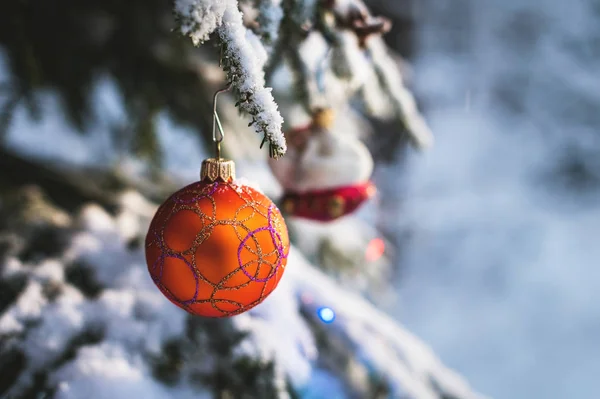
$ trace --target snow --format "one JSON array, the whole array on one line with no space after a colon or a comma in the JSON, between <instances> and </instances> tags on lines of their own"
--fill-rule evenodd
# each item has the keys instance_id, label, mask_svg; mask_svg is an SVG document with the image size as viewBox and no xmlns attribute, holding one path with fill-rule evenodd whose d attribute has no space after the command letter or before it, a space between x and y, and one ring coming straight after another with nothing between
<instances>
[{"instance_id":1,"label":"snow","mask_svg":"<svg viewBox=\"0 0 600 399\"><path fill-rule=\"evenodd\" d=\"M244 177L239 177L241 178L236 178L235 182L238 184L238 187L248 187L259 193L264 195L264 194L260 185L257 181ZM240 192L239 188L237 192Z\"/></svg>"},{"instance_id":2,"label":"snow","mask_svg":"<svg viewBox=\"0 0 600 399\"><path fill-rule=\"evenodd\" d=\"M308 22L312 22L316 11L317 4L317 0L299 0L294 2L294 6L291 12L291 17L295 25L301 26Z\"/></svg>"},{"instance_id":3,"label":"snow","mask_svg":"<svg viewBox=\"0 0 600 399\"><path fill-rule=\"evenodd\" d=\"M183 333L185 325L185 313L173 307L154 286L144 268L143 251L132 252L126 248L126 240L132 233L139 234L142 225L138 215L151 209L138 206L145 205L138 195L127 193L120 201L124 206L122 212L113 218L98 206L91 205L83 209L76 223L85 230L73 236L73 245L68 249L64 260L44 260L34 268L15 268L20 273L29 273L31 277L28 284L15 303L3 315L0 324L2 334L25 331L24 324L29 321L37 322L26 333L22 346L28 361L28 367L20 376L13 387L14 392L28 385L35 372L46 367L63 354L73 338L84 332L100 332L104 338L101 347L82 350L74 362L66 364L56 375L60 383L60 397L78 397L100 398L127 393L156 391L153 397L168 398L171 394L163 389L154 389L158 385L138 363L131 360L144 354L159 354L165 341ZM64 261L86 259L99 281L113 288L103 290L96 300L85 299L80 291L64 281ZM60 287L58 297L49 302L43 291L43 284L53 283ZM122 379L120 388L100 389L102 385L116 383L115 379ZM126 350L133 355L126 358L121 357ZM129 220L129 224L119 223L119 220ZM143 225L147 225L149 218L145 217ZM149 383L138 387L138 382Z\"/></svg>"},{"instance_id":4,"label":"snow","mask_svg":"<svg viewBox=\"0 0 600 399\"><path fill-rule=\"evenodd\" d=\"M99 345L84 347L78 351L76 359L56 371L51 377L51 383L56 384L58 388L55 398L60 399L72 399L89 398L100 399L133 398L162 399L174 397L184 399L208 399L212 397L208 392L201 392L184 387L177 389L169 388L155 381L141 357L128 353L122 346L111 343L104 343Z\"/></svg>"},{"instance_id":5,"label":"snow","mask_svg":"<svg viewBox=\"0 0 600 399\"><path fill-rule=\"evenodd\" d=\"M265 45L271 50L274 43L276 43L279 37L279 30L281 21L283 17L283 10L281 6L281 0L260 0L258 3L258 7L259 15L258 20L259 26L258 31L259 35L265 41Z\"/></svg>"},{"instance_id":6,"label":"snow","mask_svg":"<svg viewBox=\"0 0 600 399\"><path fill-rule=\"evenodd\" d=\"M31 372L47 366L58 357L62 355L70 340L83 330L85 323L85 313L83 307L84 299L80 292L71 287L67 287L58 299L43 308L43 313L38 326L33 329L29 332L23 346L28 360L32 363Z\"/></svg>"},{"instance_id":7,"label":"snow","mask_svg":"<svg viewBox=\"0 0 600 399\"><path fill-rule=\"evenodd\" d=\"M252 48L253 53L253 57L256 63L260 69L263 69L268 59L267 51L260 39L255 33L250 30L246 30L246 40ZM262 84L264 85L264 81Z\"/></svg>"},{"instance_id":8,"label":"snow","mask_svg":"<svg viewBox=\"0 0 600 399\"><path fill-rule=\"evenodd\" d=\"M86 206L80 213L76 223L82 230L73 236L73 243L62 260L44 260L37 269L12 268L32 274L28 286L0 321L1 327L14 329L14 324L27 320L39 320L35 326L26 330L22 346L27 357L27 368L13 387L13 394L27 386L37 371L47 367L61 357L74 338L83 333L95 332L101 336L100 342L79 347L74 358L60 364L49 376L49 383L57 388L57 398L115 399L129 397L171 398L202 397L203 393L182 383L168 387L156 381L149 368L148 356L160 354L165 341L184 334L186 314L168 301L154 286L148 275L141 250L128 250L126 240L137 227L138 234L146 228L151 205L129 191L119 202L124 206L114 217L95 205ZM349 378L354 379L372 370L385 377L396 393L416 393L420 399L434 398L435 390L430 381L435 381L444 392L452 392L463 399L476 398L461 379L442 366L429 349L362 298L349 293L307 261L296 248L292 248L286 271L277 290L260 305L232 320L236 329L250 333L234 350L234 356L249 356L264 362L275 360L277 382L283 387L287 379L308 398L315 394L313 383L322 384L331 379L333 386L323 389L341 397L342 380L318 368L321 354L316 341L313 323L317 320L316 309L329 305L336 313L336 320L328 326L327 334L340 337L350 353L356 353L361 366L356 365ZM107 287L97 298L86 298L74 287L64 281L64 274L56 270L65 260L85 259L101 283ZM44 295L42 284L50 281L62 285L59 295L49 302ZM118 223L121 219L134 221L124 227ZM94 242L83 246L82 241Z\"/></svg>"},{"instance_id":9,"label":"snow","mask_svg":"<svg viewBox=\"0 0 600 399\"><path fill-rule=\"evenodd\" d=\"M344 16L349 14L347 13L353 9L357 9L363 11L367 11L366 7L364 2L359 0L336 0L333 3L333 9L337 15Z\"/></svg>"},{"instance_id":10,"label":"snow","mask_svg":"<svg viewBox=\"0 0 600 399\"><path fill-rule=\"evenodd\" d=\"M37 319L41 316L43 306L48 302L43 294L43 290L42 286L38 281L30 280L15 304L8 312L13 312L16 319L24 322Z\"/></svg>"},{"instance_id":11,"label":"snow","mask_svg":"<svg viewBox=\"0 0 600 399\"><path fill-rule=\"evenodd\" d=\"M298 312L299 304L289 277L284 277L275 291L267 298L263 304L251 311L246 320L242 318L235 319L235 324L239 323L242 329L252 331L250 338L243 342L240 348L245 354L255 350L268 348L286 372L294 386L302 387L310 384L312 364L317 358L318 354L314 338L310 329L306 322Z\"/></svg>"},{"instance_id":12,"label":"snow","mask_svg":"<svg viewBox=\"0 0 600 399\"><path fill-rule=\"evenodd\" d=\"M418 110L413 95L406 87L400 66L400 62L392 57L383 39L376 36L370 38L366 43L366 48L360 48L358 39L354 33L349 30L335 32L337 43L333 48L330 55L329 66L345 87L346 92L343 96L346 101L352 96L359 94L364 103L366 112L373 116L386 120L395 118L406 131L417 148L426 149L432 146L434 140L432 132ZM334 2L333 9L338 18L344 19L352 9L357 9L369 14L363 1L346 0ZM302 54L313 71L315 71L314 61L323 57L318 44L314 38L309 37L310 45L305 44L310 50ZM338 90L336 82L332 82L330 77L324 76L325 86L328 92ZM339 101L339 97L334 94L327 98L331 104Z\"/></svg>"},{"instance_id":13,"label":"snow","mask_svg":"<svg viewBox=\"0 0 600 399\"><path fill-rule=\"evenodd\" d=\"M120 201L125 205L114 219L104 211L93 205L84 208L80 216L82 226L87 226L87 230L80 233L73 238L73 245L69 251L69 257L87 260L94 268L96 278L105 285L119 287L117 291L105 290L98 301L96 312L100 324L109 325L108 333L125 338L133 342L146 341L146 345L156 348L157 342L180 333L184 327L184 313L180 311L173 312L170 303L161 301L162 297L144 268L143 248L132 252L126 248L126 240L143 232L157 207L141 199L139 195L126 192ZM149 313L151 308L151 315L146 317L143 324L134 322L125 328L125 323L139 313L143 315ZM131 225L118 223L119 220L129 220ZM146 334L144 329L152 329L153 334ZM109 319L115 317L123 319L119 322Z\"/></svg>"},{"instance_id":14,"label":"snow","mask_svg":"<svg viewBox=\"0 0 600 399\"><path fill-rule=\"evenodd\" d=\"M243 26L242 16L235 3L228 4L223 19L223 23L217 31L221 39L225 45L224 56L231 65L232 69L229 76L234 86L240 93L240 97L247 100L240 103L240 109L251 115L257 121L253 125L256 132L264 134L280 155L284 154L286 150L285 138L281 129L283 120L269 88L265 88L265 80L263 68L266 61L266 53L264 49L257 51L256 46L263 46L255 40L247 41L247 29Z\"/></svg>"},{"instance_id":15,"label":"snow","mask_svg":"<svg viewBox=\"0 0 600 399\"><path fill-rule=\"evenodd\" d=\"M328 370L315 368L312 373L311 383L302 390L302 398L307 399L320 399L324 397L331 399L346 399L347 397L342 382L333 375Z\"/></svg>"},{"instance_id":16,"label":"snow","mask_svg":"<svg viewBox=\"0 0 600 399\"><path fill-rule=\"evenodd\" d=\"M122 157L121 150L111 137L110 126L125 122L122 99L114 82L109 79L100 78L94 89L93 103L97 105L96 113L102 115L97 124L90 127L89 134L83 135L77 131L63 119L56 95L42 92L39 97L44 113L40 122L30 120L25 106L18 106L12 121L12 127L8 132L4 140L6 147L22 154L50 161L59 161L73 167L104 167L118 163L119 171L134 179L142 175L145 170L137 159L129 155ZM201 159L208 158L197 135L190 129L179 126L165 113L160 113L157 118L157 133L159 142L165 147L178 149L164 152L164 171L177 176L183 184L192 182L198 179ZM0 65L4 65L4 60L0 51Z\"/></svg>"},{"instance_id":17,"label":"snow","mask_svg":"<svg viewBox=\"0 0 600 399\"><path fill-rule=\"evenodd\" d=\"M369 41L368 50L381 84L385 89L387 93L391 96L392 102L400 119L405 126L409 135L418 148L424 149L429 148L433 145L433 135L429 127L417 109L416 102L412 94L406 87L404 83L397 64L390 56L382 38L373 38Z\"/></svg>"},{"instance_id":18,"label":"snow","mask_svg":"<svg viewBox=\"0 0 600 399\"><path fill-rule=\"evenodd\" d=\"M482 398L473 393L464 380L443 366L428 348L415 337L395 323L392 319L361 298L346 291L329 278L308 263L296 250L291 250L289 264L294 266L288 268L286 277L293 281L297 293L310 297L310 302L304 304L316 318L316 310L322 306L332 307L336 314L336 319L327 332L332 335L340 336L349 341L364 364L386 378L393 388L392 397L398 397L405 392L419 398L438 398L439 396L431 381L435 381L436 385L444 391L461 398Z\"/></svg>"},{"instance_id":19,"label":"snow","mask_svg":"<svg viewBox=\"0 0 600 399\"><path fill-rule=\"evenodd\" d=\"M229 0L175 0L174 5L174 10L180 19L180 27L182 34L189 35L195 45L202 43L208 39L210 34L221 24L226 7L231 4L237 5L237 1Z\"/></svg>"},{"instance_id":20,"label":"snow","mask_svg":"<svg viewBox=\"0 0 600 399\"><path fill-rule=\"evenodd\" d=\"M212 9L212 1L185 1L176 2L175 10L181 17L182 31L192 36L195 44L207 38L209 33L216 29L222 44L223 58L228 77L236 90L239 109L252 116L254 130L267 138L277 158L285 153L287 149L284 135L282 131L283 120L269 88L265 87L264 69L282 17L281 1L265 0L258 3L259 15L258 35L266 42L266 48L256 35L244 27L241 14L236 1L222 1L219 9ZM426 123L417 110L415 100L404 84L397 63L389 55L381 38L372 38L368 43L367 51L359 47L357 37L349 31L337 33L339 44L334 47L331 56L331 69L345 82L347 94L342 99L361 90L369 112L378 117L389 117L392 107L397 118L419 148L427 148L432 145L433 136ZM290 15L291 21L300 27L312 19L311 11L315 5L312 1L293 5ZM334 3L334 12L341 17L345 16L351 8L366 10L364 3L357 1L340 1ZM322 93L311 93L315 82L310 81L305 83L314 103L311 107L325 100ZM332 88L326 73L321 73L320 87ZM389 98L389 102L379 101L376 91ZM210 21L202 23L212 10L215 14ZM307 56L307 62L314 61L314 56ZM340 96L331 103L338 104ZM380 84L372 84L377 79Z\"/></svg>"},{"instance_id":21,"label":"snow","mask_svg":"<svg viewBox=\"0 0 600 399\"><path fill-rule=\"evenodd\" d=\"M19 333L23 330L23 326L17 318L14 312L9 312L4 313L0 319L0 335L8 336Z\"/></svg>"},{"instance_id":22,"label":"snow","mask_svg":"<svg viewBox=\"0 0 600 399\"><path fill-rule=\"evenodd\" d=\"M64 281L64 269L63 265L59 261L48 259L41 262L36 268L33 274L37 279L43 283L48 282L60 282Z\"/></svg>"},{"instance_id":23,"label":"snow","mask_svg":"<svg viewBox=\"0 0 600 399\"><path fill-rule=\"evenodd\" d=\"M351 87L355 89L373 81L367 81L373 75L371 74L372 68L370 62L365 56L364 52L359 46L359 41L355 34L349 31L342 31L336 36L340 44L332 49L332 67L335 73L342 78L348 80Z\"/></svg>"},{"instance_id":24,"label":"snow","mask_svg":"<svg viewBox=\"0 0 600 399\"><path fill-rule=\"evenodd\" d=\"M7 257L4 261L3 267L0 271L1 278L7 278L12 277L18 275L22 271L23 267L22 263L16 258L12 257Z\"/></svg>"},{"instance_id":25,"label":"snow","mask_svg":"<svg viewBox=\"0 0 600 399\"><path fill-rule=\"evenodd\" d=\"M240 101L239 108L252 116L255 121L254 128L257 133L265 135L275 150L277 156L283 155L286 150L285 138L281 129L283 121L270 89L265 87L264 67L267 60L267 51L254 33L246 29L237 2L233 0L221 1L197 0L176 0L175 5L175 12L180 17L180 21L182 33L189 35L194 43L198 44L206 40L211 33L216 30L223 45L223 61L228 69L228 77L239 94Z\"/></svg>"}]
</instances>

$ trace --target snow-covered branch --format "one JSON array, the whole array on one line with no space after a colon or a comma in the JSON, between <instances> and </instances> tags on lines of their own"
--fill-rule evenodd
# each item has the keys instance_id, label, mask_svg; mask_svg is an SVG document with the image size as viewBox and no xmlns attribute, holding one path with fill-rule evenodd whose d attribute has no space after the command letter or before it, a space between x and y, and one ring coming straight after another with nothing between
<instances>
[{"instance_id":1,"label":"snow-covered branch","mask_svg":"<svg viewBox=\"0 0 600 399\"><path fill-rule=\"evenodd\" d=\"M277 158L286 152L286 144L282 129L283 120L270 89L266 87L266 77L270 78L276 69L286 61L292 75L292 90L297 102L303 105L308 114L315 106L316 96L313 89L316 80L315 71L311 70L299 50L306 38L317 31L331 47L329 70L349 88L349 97L360 96L368 105L366 111L375 117L393 116L407 133L415 147L427 148L433 143L433 137L426 123L418 111L414 97L406 87L397 64L380 37L390 30L390 22L385 18L373 17L362 0L253 0L253 5L257 14L254 32L246 28L236 0L175 0L175 9L182 33L191 37L194 44L203 43L214 31L222 50L223 66L234 89L238 107L253 118L251 124L257 132L264 135L263 143L269 142L271 156ZM386 101L371 101L377 97Z\"/></svg>"},{"instance_id":2,"label":"snow-covered branch","mask_svg":"<svg viewBox=\"0 0 600 399\"><path fill-rule=\"evenodd\" d=\"M484 399L472 391L463 379L444 366L423 343L356 293L351 285L341 285L307 260L296 246L291 249L286 275L272 295L259 306L232 319L209 319L190 316L173 306L156 288L145 267L143 247L130 244L144 236L157 207L133 191L114 196L119 205L112 216L98 204L88 204L76 213L51 205L41 191L36 193L20 193L19 200L0 202L0 214L29 216L14 218L10 233L0 225L0 237L14 236L15 245L8 243L8 250L0 254L0 331L1 375L0 398L53 397L59 399L206 398L296 398L323 397L323 392L331 393L329 397L377 397L384 388L390 397ZM347 231L360 231L366 226L355 221L339 225L329 233L334 246L342 249L362 247L364 234L347 235ZM337 315L334 325L326 325L317 316L321 306L332 307ZM48 237L61 237L51 259L38 244ZM300 226L303 238L320 235L314 226Z\"/></svg>"},{"instance_id":3,"label":"snow-covered branch","mask_svg":"<svg viewBox=\"0 0 600 399\"><path fill-rule=\"evenodd\" d=\"M397 119L415 147L422 149L430 147L433 142L433 136L423 117L418 111L414 97L404 84L402 75L396 62L390 55L380 35L390 30L390 22L384 18L376 18L370 15L364 3L359 0L334 0L321 7L319 11L319 29L332 48L332 71L341 79L348 81L361 95L363 100L372 108L368 110L374 117L389 113L384 108L391 108L393 116ZM388 105L381 101L373 101L378 97L386 98Z\"/></svg>"},{"instance_id":4,"label":"snow-covered branch","mask_svg":"<svg viewBox=\"0 0 600 399\"><path fill-rule=\"evenodd\" d=\"M174 6L175 14L179 22L181 33L190 37L195 45L199 45L208 39L210 34L222 23L222 20L227 4L232 1L208 0L174 0Z\"/></svg>"},{"instance_id":5,"label":"snow-covered branch","mask_svg":"<svg viewBox=\"0 0 600 399\"><path fill-rule=\"evenodd\" d=\"M282 156L287 150L285 139L282 130L283 119L279 112L270 88L265 87L264 67L267 60L267 55L265 49L255 35L244 27L241 14L235 5L230 4L227 8L223 19L223 23L217 30L223 47L224 59L224 67L233 86L237 93L238 99L238 105L240 109L252 116L252 123L257 133L264 133L264 141L268 141L270 146L270 155L275 158Z\"/></svg>"},{"instance_id":6,"label":"snow-covered branch","mask_svg":"<svg viewBox=\"0 0 600 399\"><path fill-rule=\"evenodd\" d=\"M285 154L287 148L282 129L283 120L274 99L270 88L265 87L264 67L267 60L266 50L258 38L244 26L241 13L236 0L175 0L175 11L181 24L181 33L190 36L196 45L208 39L210 33L216 32L223 51L223 63L228 79L232 85L238 101L238 108L252 116L252 124L256 132L264 135L263 143L268 140L271 157L277 158Z\"/></svg>"},{"instance_id":7,"label":"snow-covered branch","mask_svg":"<svg viewBox=\"0 0 600 399\"><path fill-rule=\"evenodd\" d=\"M283 11L281 5L281 0L257 0L258 18L257 16L258 27L257 32L264 41L266 47L270 50L279 37L280 24L283 17Z\"/></svg>"},{"instance_id":8,"label":"snow-covered branch","mask_svg":"<svg viewBox=\"0 0 600 399\"><path fill-rule=\"evenodd\" d=\"M381 87L390 98L397 118L402 124L414 145L418 148L423 149L430 147L434 140L433 135L423 117L418 111L415 99L411 92L406 88L397 64L390 56L381 38L377 38L369 43L368 52Z\"/></svg>"}]
</instances>

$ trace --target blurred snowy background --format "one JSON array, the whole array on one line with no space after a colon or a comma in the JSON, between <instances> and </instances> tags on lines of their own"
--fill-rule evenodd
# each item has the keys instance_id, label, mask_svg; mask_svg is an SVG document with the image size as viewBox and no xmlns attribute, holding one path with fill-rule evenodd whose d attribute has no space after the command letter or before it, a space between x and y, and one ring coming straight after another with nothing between
<instances>
[{"instance_id":1,"label":"blurred snowy background","mask_svg":"<svg viewBox=\"0 0 600 399\"><path fill-rule=\"evenodd\" d=\"M436 143L428 152L416 153L398 148L394 163L378 163L374 178L380 188L379 208L368 207L359 217L376 222L396 245L393 285L382 296L367 295L382 310L430 346L443 363L463 376L476 391L498 399L592 399L600 396L600 268L600 146L600 3L595 0L515 0L397 1L374 0L367 2L375 14L393 18L396 28L385 37L389 45L408 57L412 88L435 135ZM402 383L390 390L398 395L404 390L417 398L435 397L421 385L424 374L451 393L443 398L470 397L469 388L444 369L410 336L372 308L356 313L362 306L340 294L303 258L296 259L297 277L282 287L277 306L268 303L252 317L267 320L267 326L298 326L299 334L286 343L295 350L277 349L285 369L297 374L293 386L303 386L303 397L325 398L345 397L343 385L362 373L345 370L346 379L330 374L331 365L315 365L311 382L306 384L316 345L302 317L274 321L296 305L297 295L309 293L303 311L310 311L315 303L325 303L354 317L348 324L357 328L328 333L359 346L371 323L373 336L384 337L388 346L366 345L360 357L375 369L389 368L388 380ZM17 108L3 146L30 157L66 161L70 165L103 166L123 156L114 151L106 122L124 118L115 82L103 81L94 89L97 111L104 116L93 128L94 135L81 136L65 123L50 92L42 102L47 111L41 122L32 120L24 108ZM93 347L79 354L78 361L90 365L111 364L122 376L104 375L105 381L134 382L106 395L133 394L149 397L193 397L186 385L170 392L116 347ZM165 168L179 182L193 181L204 153L202 141L168 118L159 116L158 132L165 151ZM132 299L127 292L118 292L92 305L99 318L84 321L87 309L57 314L77 315L63 324L108 323L117 340L140 340L142 334L125 333L116 322L97 321L121 307L123 321L130 317L136 300L150 307L143 299ZM91 208L78 223L89 229L86 243L105 242L117 256L135 256L122 254L124 244L110 241L111 234L128 236L128 223ZM71 393L94 389L95 380L77 375L76 361L59 368L49 380L72 379ZM240 175L252 175L274 196L278 192L267 169L258 161L239 162ZM156 323L156 338L182 332L184 320L167 307L164 320ZM85 239L77 245L68 256L89 256ZM35 277L42 279L60 272L50 263ZM138 278L135 269L114 286L123 288ZM348 221L332 227L338 238L354 222ZM135 174L139 165L124 158L123 167ZM66 297L72 307L84 301L75 294ZM337 244L351 248L362 238L353 238ZM34 341L43 332L61 334L49 327L28 338ZM133 208L143 207L138 197L127 199ZM310 236L313 226L300 224L298 229ZM306 254L314 243L299 241ZM397 352L385 363L391 347ZM373 289L367 284L357 291ZM142 383L148 390L136 390Z\"/></svg>"},{"instance_id":2,"label":"blurred snowy background","mask_svg":"<svg viewBox=\"0 0 600 399\"><path fill-rule=\"evenodd\" d=\"M401 300L387 310L430 344L444 361L464 374L476 388L496 398L594 398L600 395L600 315L600 248L597 244L600 228L600 3L593 0L558 1L552 0L464 1L444 2L430 0L415 6L419 22L414 66L417 91L426 105L426 115L436 135L436 146L423 156L411 156L403 172L406 179L397 193L403 211L396 221L398 233L408 238L400 262L404 271L397 283Z\"/></svg>"}]
</instances>

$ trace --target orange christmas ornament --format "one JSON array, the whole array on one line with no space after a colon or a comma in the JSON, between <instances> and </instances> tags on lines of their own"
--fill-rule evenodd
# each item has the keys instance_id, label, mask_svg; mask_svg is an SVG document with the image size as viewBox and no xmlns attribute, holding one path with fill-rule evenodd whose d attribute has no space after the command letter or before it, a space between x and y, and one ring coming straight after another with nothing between
<instances>
[{"instance_id":1,"label":"orange christmas ornament","mask_svg":"<svg viewBox=\"0 0 600 399\"><path fill-rule=\"evenodd\" d=\"M229 317L245 312L262 302L278 285L286 266L290 243L285 222L280 212L270 199L256 190L235 181L234 162L219 158L219 144L223 137L221 130L221 138L217 141L217 158L205 160L202 165L201 180L176 192L160 206L151 223L146 240L146 257L149 273L159 289L171 302L192 314L208 317Z\"/></svg>"}]
</instances>

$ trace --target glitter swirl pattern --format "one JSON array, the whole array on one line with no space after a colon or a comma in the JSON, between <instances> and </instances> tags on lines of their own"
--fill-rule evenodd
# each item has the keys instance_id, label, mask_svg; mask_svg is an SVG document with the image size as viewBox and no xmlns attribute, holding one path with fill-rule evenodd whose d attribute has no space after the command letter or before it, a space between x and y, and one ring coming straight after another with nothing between
<instances>
[{"instance_id":1,"label":"glitter swirl pattern","mask_svg":"<svg viewBox=\"0 0 600 399\"><path fill-rule=\"evenodd\" d=\"M228 317L242 313L261 303L276 287L284 271L289 251L289 241L287 229L281 213L267 197L251 188L233 183L214 183L196 182L173 194L158 210L152 221L146 240L146 256L149 272L156 285L171 302L193 314L209 317Z\"/></svg>"}]
</instances>

